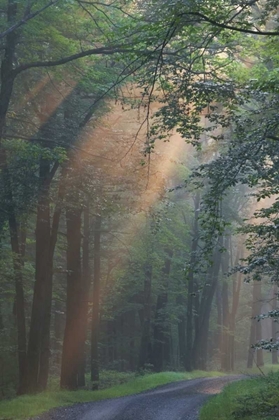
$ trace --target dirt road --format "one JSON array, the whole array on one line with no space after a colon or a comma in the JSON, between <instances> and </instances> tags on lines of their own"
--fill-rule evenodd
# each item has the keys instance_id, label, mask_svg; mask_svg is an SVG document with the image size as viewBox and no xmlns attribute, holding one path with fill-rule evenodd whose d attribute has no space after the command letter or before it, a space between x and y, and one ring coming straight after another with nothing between
<instances>
[{"instance_id":1,"label":"dirt road","mask_svg":"<svg viewBox=\"0 0 279 420\"><path fill-rule=\"evenodd\" d=\"M241 378L241 376L226 376L217 378L203 378L169 384L140 394L114 399L101 401L92 403L80 404L70 407L60 408L37 418L41 420L197 420L200 407L204 404L207 398L220 392L225 385L230 382Z\"/></svg>"}]
</instances>

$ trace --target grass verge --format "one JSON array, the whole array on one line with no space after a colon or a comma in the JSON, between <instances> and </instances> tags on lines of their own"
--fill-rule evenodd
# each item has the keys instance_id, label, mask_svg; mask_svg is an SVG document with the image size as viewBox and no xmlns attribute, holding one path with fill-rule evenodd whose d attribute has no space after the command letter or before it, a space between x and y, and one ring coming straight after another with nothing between
<instances>
[{"instance_id":1,"label":"grass verge","mask_svg":"<svg viewBox=\"0 0 279 420\"><path fill-rule=\"evenodd\" d=\"M177 381L186 380L202 377L210 377L221 376L221 372L214 372L194 371L190 373L178 372L164 372L156 374L147 374L143 376L134 377L134 379L130 380L126 383L109 388L97 391L82 390L74 391L48 391L35 395L23 396L0 402L0 420L25 420L43 413L53 408L79 403L95 401L106 399L119 397L139 393L158 386Z\"/></svg>"},{"instance_id":2,"label":"grass verge","mask_svg":"<svg viewBox=\"0 0 279 420\"><path fill-rule=\"evenodd\" d=\"M255 377L230 384L225 387L222 393L217 396L210 399L208 403L203 406L200 415L200 420L210 420L214 419L223 420L234 420L238 419L245 420L279 420L279 372L270 372L268 375Z\"/></svg>"}]
</instances>

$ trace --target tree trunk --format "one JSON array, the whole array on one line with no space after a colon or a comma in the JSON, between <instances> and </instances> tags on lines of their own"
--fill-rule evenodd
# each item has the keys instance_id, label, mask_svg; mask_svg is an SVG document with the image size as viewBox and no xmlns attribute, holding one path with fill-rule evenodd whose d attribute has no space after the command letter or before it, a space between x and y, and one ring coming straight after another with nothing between
<instances>
[{"instance_id":1,"label":"tree trunk","mask_svg":"<svg viewBox=\"0 0 279 420\"><path fill-rule=\"evenodd\" d=\"M100 294L100 287L101 253L101 229L102 219L100 215L97 215L95 220L94 231L94 261L93 284L93 301L92 316L91 339L91 379L93 382L92 390L98 390L99 372L99 353L98 349L99 339L99 316Z\"/></svg>"},{"instance_id":2,"label":"tree trunk","mask_svg":"<svg viewBox=\"0 0 279 420\"><path fill-rule=\"evenodd\" d=\"M1 79L0 88L0 169L2 180L5 190L5 194L9 203L9 227L13 257L13 266L15 279L16 299L17 332L18 350L19 378L18 394L24 393L26 388L26 336L25 317L24 296L22 272L22 259L20 254L19 235L15 209L13 200L9 172L8 172L6 152L2 144L6 125L6 118L12 95L15 77L14 66L17 41L18 41L18 31L13 31L6 36L6 42L3 48L4 54L1 64L0 75ZM7 0L7 27L13 25L17 19L17 12L18 2L15 0Z\"/></svg>"},{"instance_id":3,"label":"tree trunk","mask_svg":"<svg viewBox=\"0 0 279 420\"><path fill-rule=\"evenodd\" d=\"M129 370L134 371L135 369L135 338L136 318L136 314L135 310L132 310L129 314L129 330L130 334L129 351Z\"/></svg>"},{"instance_id":4,"label":"tree trunk","mask_svg":"<svg viewBox=\"0 0 279 420\"><path fill-rule=\"evenodd\" d=\"M169 325L166 312L168 299L168 282L170 273L171 265L171 259L174 251L167 250L166 253L165 263L163 271L163 286L164 290L158 295L155 315L154 326L154 336L153 357L153 361L154 369L157 373L163 370L164 362L169 363L170 353L168 348L170 344L169 339L170 333L168 325Z\"/></svg>"},{"instance_id":5,"label":"tree trunk","mask_svg":"<svg viewBox=\"0 0 279 420\"><path fill-rule=\"evenodd\" d=\"M197 314L198 318L195 335L195 339L193 347L193 354L194 368L199 369L201 368L205 370L207 361L207 346L209 323L210 316L212 305L213 298L215 293L218 281L218 277L222 259L222 255L219 250L219 247L222 247L223 241L223 236L219 240L214 253L213 259L213 263L209 270L208 275L208 282L209 286L204 286L201 301L199 308L199 312Z\"/></svg>"},{"instance_id":6,"label":"tree trunk","mask_svg":"<svg viewBox=\"0 0 279 420\"><path fill-rule=\"evenodd\" d=\"M230 370L230 364L229 341L229 337L230 333L229 326L229 316L230 318L229 309L229 302L228 289L228 285L226 280L223 280L222 291L222 332L221 355L221 370L227 372Z\"/></svg>"},{"instance_id":7,"label":"tree trunk","mask_svg":"<svg viewBox=\"0 0 279 420\"><path fill-rule=\"evenodd\" d=\"M234 276L233 281L233 287L232 306L230 320L230 337L229 341L230 363L230 371L234 371L235 348L235 337L236 319L236 315L238 310L240 294L242 279L241 273L238 273L237 277ZM236 258L236 263L237 263L239 259L238 254Z\"/></svg>"},{"instance_id":8,"label":"tree trunk","mask_svg":"<svg viewBox=\"0 0 279 420\"><path fill-rule=\"evenodd\" d=\"M150 263L146 263L145 270L144 290L143 297L143 319L142 332L139 353L138 369L144 369L146 363L150 362L149 358L150 348L150 334L151 312L151 296L152 274L152 267Z\"/></svg>"},{"instance_id":9,"label":"tree trunk","mask_svg":"<svg viewBox=\"0 0 279 420\"><path fill-rule=\"evenodd\" d=\"M184 313L179 316L178 325L178 340L179 356L178 363L180 367L181 365L185 368L184 363L186 359L186 317ZM182 311L186 308L186 299L180 294L177 298L177 305L180 306Z\"/></svg>"},{"instance_id":10,"label":"tree trunk","mask_svg":"<svg viewBox=\"0 0 279 420\"><path fill-rule=\"evenodd\" d=\"M82 317L81 321L83 333L81 344L81 356L78 375L78 386L80 387L85 386L85 372L86 362L85 345L87 334L88 310L88 306L90 283L91 278L90 271L90 266L89 261L90 257L89 252L90 228L90 224L89 203L88 203L84 210L84 223L83 246L83 258L82 283L82 304L81 311L82 309L81 317Z\"/></svg>"},{"instance_id":11,"label":"tree trunk","mask_svg":"<svg viewBox=\"0 0 279 420\"><path fill-rule=\"evenodd\" d=\"M192 235L192 243L190 265L188 276L188 290L187 305L186 328L186 353L184 362L184 366L186 371L191 371L193 368L192 364L193 362L192 358L193 346L193 330L194 332L193 323L193 309L194 287L194 272L197 259L197 252L199 237L199 230L198 221L200 202L200 193L198 192L195 197L194 201L195 211L194 217L194 221Z\"/></svg>"},{"instance_id":12,"label":"tree trunk","mask_svg":"<svg viewBox=\"0 0 279 420\"><path fill-rule=\"evenodd\" d=\"M273 288L273 293L272 310L276 310L277 309L278 293L278 286L275 282ZM275 343L277 341L278 331L278 324L273 321L275 320L272 320L272 337ZM272 364L278 364L278 350L272 350Z\"/></svg>"},{"instance_id":13,"label":"tree trunk","mask_svg":"<svg viewBox=\"0 0 279 420\"><path fill-rule=\"evenodd\" d=\"M6 123L6 116L8 111L11 98L12 94L15 77L14 67L16 47L18 39L18 31L13 31L6 36L6 43L3 49L4 51L4 57L2 60L0 73L1 77L0 100L0 142L2 141ZM8 0L7 5L7 23L8 27L15 23L17 18L17 10L18 0Z\"/></svg>"},{"instance_id":14,"label":"tree trunk","mask_svg":"<svg viewBox=\"0 0 279 420\"><path fill-rule=\"evenodd\" d=\"M45 390L47 386L49 371L49 362L51 353L50 346L50 337L51 315L52 299L53 277L53 261L55 248L57 240L60 219L62 207L62 201L64 197L64 180L65 170L63 167L61 174L61 179L58 194L58 201L53 214L51 231L49 233L49 240L48 244L45 244L45 254L48 259L43 288L45 297L44 301L42 329L42 334L40 350L40 363L38 381L38 389L41 391ZM45 207L48 208L48 213L47 217L50 217L50 211L49 192L48 190L45 197L46 203ZM50 225L50 218L49 220L48 228ZM48 181L50 187L50 178ZM45 176L48 177L49 173Z\"/></svg>"},{"instance_id":15,"label":"tree trunk","mask_svg":"<svg viewBox=\"0 0 279 420\"><path fill-rule=\"evenodd\" d=\"M229 297L229 293L228 286L227 277L229 270L229 266L230 256L229 251L230 247L231 239L228 234L225 239L225 245L226 251L222 257L222 271L223 275L222 292L222 327L221 350L221 370L228 372L230 369L230 355L229 348L230 326L230 318Z\"/></svg>"},{"instance_id":16,"label":"tree trunk","mask_svg":"<svg viewBox=\"0 0 279 420\"><path fill-rule=\"evenodd\" d=\"M57 367L61 365L61 346L60 342L62 342L63 336L63 319L64 315L62 311L62 302L59 301L59 299L55 299L54 302L54 340L53 345L54 353L55 355L54 360L57 366Z\"/></svg>"},{"instance_id":17,"label":"tree trunk","mask_svg":"<svg viewBox=\"0 0 279 420\"><path fill-rule=\"evenodd\" d=\"M80 345L83 333L81 326L81 287L81 260L80 256L81 240L81 210L77 209L68 209L66 213L67 231L67 289L66 312L66 321L63 344L61 373L60 384L61 388L73 390L78 388L78 373L80 362Z\"/></svg>"},{"instance_id":18,"label":"tree trunk","mask_svg":"<svg viewBox=\"0 0 279 420\"><path fill-rule=\"evenodd\" d=\"M26 392L26 385L27 387L26 378L26 336L25 313L25 308L24 295L22 271L23 263L23 253L21 247L19 243L19 232L16 220L14 213L11 208L11 211L9 217L9 226L11 242L11 246L13 254L13 264L15 279L16 299L15 297L16 307L17 331L18 353L19 377L19 383L17 393L20 395Z\"/></svg>"},{"instance_id":19,"label":"tree trunk","mask_svg":"<svg viewBox=\"0 0 279 420\"><path fill-rule=\"evenodd\" d=\"M247 364L247 368L253 368L254 356L255 352L252 350L252 346L261 339L261 327L260 323L254 317L260 314L261 304L260 300L261 298L261 283L255 281L253 282L252 303L252 313L250 331L249 346ZM257 366L263 366L263 356L262 349L257 350Z\"/></svg>"},{"instance_id":20,"label":"tree trunk","mask_svg":"<svg viewBox=\"0 0 279 420\"><path fill-rule=\"evenodd\" d=\"M262 307L261 299L262 301L261 286L262 286L261 282L258 282L256 289L257 289L257 293L256 310L256 314L254 315L259 315L261 312L261 305ZM262 326L261 322L256 321L256 341L259 342L262 338ZM258 350L257 351L257 366L259 366L260 367L264 365L263 355L263 351L264 350L260 349Z\"/></svg>"},{"instance_id":21,"label":"tree trunk","mask_svg":"<svg viewBox=\"0 0 279 420\"><path fill-rule=\"evenodd\" d=\"M27 358L28 368L28 389L31 394L43 389L39 387L39 383L40 361L45 363L49 356L49 343L47 325L49 321L52 292L50 258L49 254L50 246L50 214L49 191L49 182L46 181L48 177L50 169L50 165L48 161L41 159L40 166L40 173L41 191L38 202L37 209L36 236L36 255L35 280L32 309L31 318ZM43 386L42 377L41 378L41 386ZM42 355L42 360L39 359Z\"/></svg>"}]
</instances>

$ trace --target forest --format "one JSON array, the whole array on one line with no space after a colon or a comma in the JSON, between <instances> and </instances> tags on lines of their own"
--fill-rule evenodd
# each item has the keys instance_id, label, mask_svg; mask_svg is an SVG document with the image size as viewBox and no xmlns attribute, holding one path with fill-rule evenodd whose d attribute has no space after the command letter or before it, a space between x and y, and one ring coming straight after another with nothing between
<instances>
[{"instance_id":1,"label":"forest","mask_svg":"<svg viewBox=\"0 0 279 420\"><path fill-rule=\"evenodd\" d=\"M279 200L279 0L86 0L0 0L0 400L44 391L55 382L63 390L89 389L95 391L106 386L104 376L114 373L119 378L169 371L182 372L202 371L241 372L254 366L262 371L264 364L278 364Z\"/></svg>"}]
</instances>

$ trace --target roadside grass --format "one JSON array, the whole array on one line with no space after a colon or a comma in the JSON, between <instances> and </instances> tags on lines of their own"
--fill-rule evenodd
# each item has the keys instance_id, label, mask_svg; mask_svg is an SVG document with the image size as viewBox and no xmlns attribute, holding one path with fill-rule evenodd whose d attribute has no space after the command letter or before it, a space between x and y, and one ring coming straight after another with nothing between
<instances>
[{"instance_id":1,"label":"roadside grass","mask_svg":"<svg viewBox=\"0 0 279 420\"><path fill-rule=\"evenodd\" d=\"M162 385L177 381L186 380L203 377L215 377L223 375L219 372L192 371L194 372L165 372L154 374L148 374L141 376L136 376L132 373L133 380L127 374L128 382L113 386L109 388L96 391L85 390L71 391L65 391L55 390L57 384L54 382L52 385L52 389L39 394L18 397L10 400L5 400L0 402L0 420L25 420L43 413L57 407L72 405L76 403L82 403L107 399L136 394L156 387ZM121 381L124 380L122 375Z\"/></svg>"},{"instance_id":2,"label":"roadside grass","mask_svg":"<svg viewBox=\"0 0 279 420\"><path fill-rule=\"evenodd\" d=\"M223 420L234 420L238 419L245 420L279 420L279 373L277 368L277 372L271 372L264 376L253 377L227 385L219 395L211 398L202 408L200 414L200 420L210 420L214 419Z\"/></svg>"}]
</instances>

